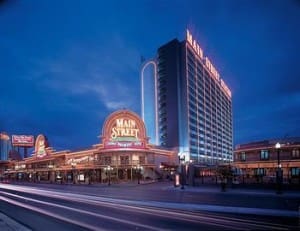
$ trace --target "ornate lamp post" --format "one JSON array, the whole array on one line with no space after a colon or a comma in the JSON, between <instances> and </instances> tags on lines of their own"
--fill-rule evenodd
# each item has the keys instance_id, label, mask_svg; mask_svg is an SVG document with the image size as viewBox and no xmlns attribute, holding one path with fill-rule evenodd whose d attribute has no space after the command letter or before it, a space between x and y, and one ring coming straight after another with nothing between
<instances>
[{"instance_id":1,"label":"ornate lamp post","mask_svg":"<svg viewBox=\"0 0 300 231\"><path fill-rule=\"evenodd\" d=\"M138 165L133 168L137 171L138 183L139 184L140 184L140 180L141 170L144 168L138 164Z\"/></svg>"},{"instance_id":2,"label":"ornate lamp post","mask_svg":"<svg viewBox=\"0 0 300 231\"><path fill-rule=\"evenodd\" d=\"M140 184L141 171L143 167L139 165L137 166L138 174L138 184Z\"/></svg>"},{"instance_id":3,"label":"ornate lamp post","mask_svg":"<svg viewBox=\"0 0 300 231\"><path fill-rule=\"evenodd\" d=\"M181 169L180 179L181 185L181 189L184 189L185 179L184 181L185 173L185 164L184 166L185 161L185 157L184 153L180 153L179 156L179 161Z\"/></svg>"},{"instance_id":4,"label":"ornate lamp post","mask_svg":"<svg viewBox=\"0 0 300 231\"><path fill-rule=\"evenodd\" d=\"M277 194L281 194L282 192L282 173L280 161L280 150L281 146L279 142L277 142L275 146L275 147L277 151L277 169L276 176L277 190Z\"/></svg>"},{"instance_id":5,"label":"ornate lamp post","mask_svg":"<svg viewBox=\"0 0 300 231\"><path fill-rule=\"evenodd\" d=\"M108 165L108 166L103 169L107 172L108 172L108 184L110 187L111 183L111 171L114 169L112 167Z\"/></svg>"},{"instance_id":6,"label":"ornate lamp post","mask_svg":"<svg viewBox=\"0 0 300 231\"><path fill-rule=\"evenodd\" d=\"M52 165L51 163L51 161L48 166L48 171L49 169L48 174L48 178L50 179L48 179L51 184L52 182L52 171L54 167L53 163Z\"/></svg>"},{"instance_id":7,"label":"ornate lamp post","mask_svg":"<svg viewBox=\"0 0 300 231\"><path fill-rule=\"evenodd\" d=\"M76 176L75 177L76 173L75 175L76 171L76 169L75 171L77 163L72 160L71 164L72 170L73 184L77 183L76 182L75 178Z\"/></svg>"}]
</instances>

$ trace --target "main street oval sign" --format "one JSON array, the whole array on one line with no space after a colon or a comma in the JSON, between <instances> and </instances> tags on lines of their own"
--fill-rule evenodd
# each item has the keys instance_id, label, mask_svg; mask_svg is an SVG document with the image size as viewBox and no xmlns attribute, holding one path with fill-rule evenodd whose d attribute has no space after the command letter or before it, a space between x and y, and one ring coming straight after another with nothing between
<instances>
[{"instance_id":1,"label":"main street oval sign","mask_svg":"<svg viewBox=\"0 0 300 231\"><path fill-rule=\"evenodd\" d=\"M105 148L145 148L148 141L148 138L146 134L145 126L143 122L137 114L128 110L119 110L109 115L104 124L102 131L102 140Z\"/></svg>"}]
</instances>

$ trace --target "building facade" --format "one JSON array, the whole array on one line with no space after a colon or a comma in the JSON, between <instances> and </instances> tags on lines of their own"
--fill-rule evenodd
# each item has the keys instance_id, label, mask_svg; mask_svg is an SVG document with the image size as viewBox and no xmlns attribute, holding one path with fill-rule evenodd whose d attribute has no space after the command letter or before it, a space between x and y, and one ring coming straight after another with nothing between
<instances>
[{"instance_id":1,"label":"building facade","mask_svg":"<svg viewBox=\"0 0 300 231\"><path fill-rule=\"evenodd\" d=\"M300 136L299 138L295 138L272 140L267 140L237 145L234 152L234 161L233 165L238 169L240 169L240 181L244 181L246 183L276 183L276 175L279 168L281 170L283 178L283 183L300 183ZM280 146L275 147L278 142Z\"/></svg>"},{"instance_id":2,"label":"building facade","mask_svg":"<svg viewBox=\"0 0 300 231\"><path fill-rule=\"evenodd\" d=\"M155 102L147 102L143 89L147 88L146 83L142 81L142 114L145 114L148 106L155 108L154 103L157 104L157 116L158 138L160 146L171 148L175 148L180 156L187 162L192 161L195 163L209 163L213 164L222 161L229 162L233 160L232 110L231 93L224 81L221 79L219 74L208 58L203 56L203 52L197 41L193 37L187 29L186 36L186 40L179 42L176 38L159 48L155 60L157 68L157 72L154 76L157 82L157 97ZM145 123L148 124L148 118L144 116Z\"/></svg>"},{"instance_id":3,"label":"building facade","mask_svg":"<svg viewBox=\"0 0 300 231\"><path fill-rule=\"evenodd\" d=\"M0 135L0 161L7 161L9 157L9 154L12 149L11 141L9 135L3 132L1 132Z\"/></svg>"},{"instance_id":4,"label":"building facade","mask_svg":"<svg viewBox=\"0 0 300 231\"><path fill-rule=\"evenodd\" d=\"M99 182L113 182L139 180L154 180L160 176L160 167L162 163L174 165L174 160L175 153L169 150L160 148L153 145L148 142L149 139L146 133L145 125L139 116L128 110L119 110L108 116L103 126L100 143L84 150L74 151L67 150L58 152L49 147L47 139L44 135L40 135L36 138L33 155L20 161L11 161L5 164L4 178L19 180L25 180L37 182L41 181L58 182L84 183Z\"/></svg>"}]
</instances>

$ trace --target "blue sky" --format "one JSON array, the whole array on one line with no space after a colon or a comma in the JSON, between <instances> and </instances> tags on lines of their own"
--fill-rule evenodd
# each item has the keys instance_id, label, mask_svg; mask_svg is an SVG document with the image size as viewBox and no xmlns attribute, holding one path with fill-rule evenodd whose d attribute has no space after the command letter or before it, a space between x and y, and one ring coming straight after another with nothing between
<instances>
[{"instance_id":1,"label":"blue sky","mask_svg":"<svg viewBox=\"0 0 300 231\"><path fill-rule=\"evenodd\" d=\"M174 38L185 39L185 31L188 27L203 49L231 90L233 98L234 144L264 139L288 136L300 136L300 1L260 1L229 1L169 0L87 1L45 0L41 1L25 0L27 1L7 0L0 2L0 131L5 131L10 134L46 135L51 145L57 150L87 147L98 142L104 120L111 112L125 107L140 114L140 82L139 73L141 56L151 58L155 55L157 48Z\"/></svg>"}]
</instances>

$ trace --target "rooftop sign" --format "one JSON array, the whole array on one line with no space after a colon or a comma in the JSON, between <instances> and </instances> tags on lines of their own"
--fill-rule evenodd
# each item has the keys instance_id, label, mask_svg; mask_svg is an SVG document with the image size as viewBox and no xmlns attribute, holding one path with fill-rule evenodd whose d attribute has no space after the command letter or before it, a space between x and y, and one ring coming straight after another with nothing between
<instances>
[{"instance_id":1,"label":"rooftop sign","mask_svg":"<svg viewBox=\"0 0 300 231\"><path fill-rule=\"evenodd\" d=\"M12 135L12 145L14 146L29 147L33 147L34 145L34 136L30 135Z\"/></svg>"},{"instance_id":2,"label":"rooftop sign","mask_svg":"<svg viewBox=\"0 0 300 231\"><path fill-rule=\"evenodd\" d=\"M121 110L111 114L107 119L103 128L103 134L102 136L105 149L106 148L122 148L120 149L127 148L144 148L147 142L147 138L145 132L145 127L142 120L134 113L127 110Z\"/></svg>"},{"instance_id":3,"label":"rooftop sign","mask_svg":"<svg viewBox=\"0 0 300 231\"><path fill-rule=\"evenodd\" d=\"M199 44L193 37L189 30L187 28L186 35L186 39L187 41L193 49L194 51L197 55L204 63L205 65L212 75L213 78L220 84L223 91L231 98L231 92L223 80L221 79L219 74L215 67L213 65L208 58L209 57L204 57L202 48L201 48Z\"/></svg>"}]
</instances>

